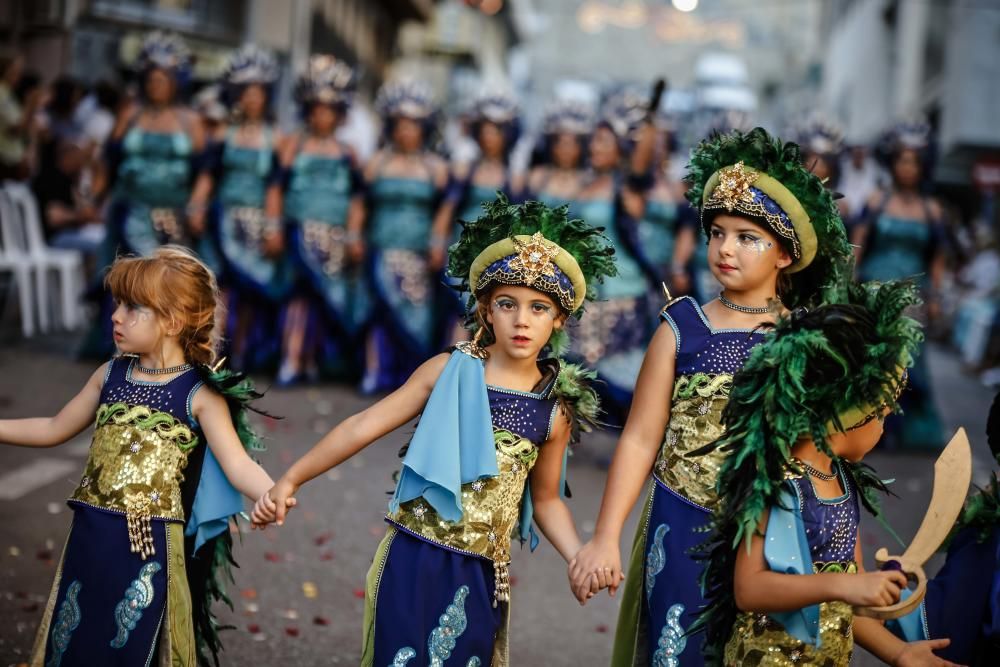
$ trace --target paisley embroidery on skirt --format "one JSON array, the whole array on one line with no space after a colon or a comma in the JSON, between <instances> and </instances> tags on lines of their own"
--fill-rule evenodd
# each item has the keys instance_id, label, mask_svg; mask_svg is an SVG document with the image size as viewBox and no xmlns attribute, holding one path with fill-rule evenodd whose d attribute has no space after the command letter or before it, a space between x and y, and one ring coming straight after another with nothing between
<instances>
[{"instance_id":1,"label":"paisley embroidery on skirt","mask_svg":"<svg viewBox=\"0 0 1000 667\"><path fill-rule=\"evenodd\" d=\"M662 630L658 643L658 649L653 653L652 667L678 667L679 663L678 657L686 647L687 638L679 622L679 618L683 613L685 608L683 604L677 603L669 608L666 615L666 622Z\"/></svg>"},{"instance_id":2,"label":"paisley embroidery on skirt","mask_svg":"<svg viewBox=\"0 0 1000 667\"><path fill-rule=\"evenodd\" d=\"M64 653L68 647L73 632L81 621L81 613L77 598L82 586L81 581L75 580L69 584L64 601L60 607L57 619L52 631L52 655L45 667L59 667Z\"/></svg>"},{"instance_id":3,"label":"paisley embroidery on skirt","mask_svg":"<svg viewBox=\"0 0 1000 667\"><path fill-rule=\"evenodd\" d=\"M428 640L428 648L431 667L442 667L445 660L449 658L456 645L457 640L464 632L467 626L467 619L464 604L469 592L468 586L462 585L455 593L453 601L439 619L439 626L433 630Z\"/></svg>"},{"instance_id":4,"label":"paisley embroidery on skirt","mask_svg":"<svg viewBox=\"0 0 1000 667\"><path fill-rule=\"evenodd\" d=\"M153 602L154 589L151 582L152 576L163 568L158 562L151 562L142 567L137 578L130 585L126 591L124 597L115 608L115 620L117 627L117 636L110 642L111 648L122 649L128 641L130 631L134 630L141 617L143 612Z\"/></svg>"},{"instance_id":5,"label":"paisley embroidery on skirt","mask_svg":"<svg viewBox=\"0 0 1000 667\"><path fill-rule=\"evenodd\" d=\"M668 524L660 524L655 531L650 549L647 555L646 565L645 582L647 600L651 597L655 582L655 578L663 569L665 565L665 553L663 545L663 540L667 532L670 530Z\"/></svg>"}]
</instances>

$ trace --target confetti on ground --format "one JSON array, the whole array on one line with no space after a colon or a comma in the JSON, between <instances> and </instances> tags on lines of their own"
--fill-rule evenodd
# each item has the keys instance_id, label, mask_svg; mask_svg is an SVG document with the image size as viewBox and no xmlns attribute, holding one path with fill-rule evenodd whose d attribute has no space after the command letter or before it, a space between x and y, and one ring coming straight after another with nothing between
<instances>
[{"instance_id":1,"label":"confetti on ground","mask_svg":"<svg viewBox=\"0 0 1000 667\"><path fill-rule=\"evenodd\" d=\"M354 589L353 592L354 597L358 598L359 599L364 599L365 597L365 590L363 589Z\"/></svg>"},{"instance_id":2,"label":"confetti on ground","mask_svg":"<svg viewBox=\"0 0 1000 667\"><path fill-rule=\"evenodd\" d=\"M259 625L255 623L247 624L247 630L252 634L256 634L260 633L261 629Z\"/></svg>"},{"instance_id":3,"label":"confetti on ground","mask_svg":"<svg viewBox=\"0 0 1000 667\"><path fill-rule=\"evenodd\" d=\"M259 609L259 605L256 603L245 603L244 608L247 614L254 614L258 613Z\"/></svg>"},{"instance_id":4,"label":"confetti on ground","mask_svg":"<svg viewBox=\"0 0 1000 667\"><path fill-rule=\"evenodd\" d=\"M252 600L257 598L257 592L255 588L251 588L241 590L241 595L244 599L248 599Z\"/></svg>"},{"instance_id":5,"label":"confetti on ground","mask_svg":"<svg viewBox=\"0 0 1000 667\"><path fill-rule=\"evenodd\" d=\"M13 557L19 557L21 553L21 551L19 547L15 546L11 546L8 551L9 555Z\"/></svg>"},{"instance_id":6,"label":"confetti on ground","mask_svg":"<svg viewBox=\"0 0 1000 667\"><path fill-rule=\"evenodd\" d=\"M341 479L342 474L339 468L334 468L327 472L326 475L327 479L329 479L333 481L337 481Z\"/></svg>"},{"instance_id":7,"label":"confetti on ground","mask_svg":"<svg viewBox=\"0 0 1000 667\"><path fill-rule=\"evenodd\" d=\"M266 561L274 563L278 563L282 561L282 557L280 554L272 552L267 552L264 554Z\"/></svg>"},{"instance_id":8,"label":"confetti on ground","mask_svg":"<svg viewBox=\"0 0 1000 667\"><path fill-rule=\"evenodd\" d=\"M325 562L334 560L334 553L328 550L320 553L319 560Z\"/></svg>"},{"instance_id":9,"label":"confetti on ground","mask_svg":"<svg viewBox=\"0 0 1000 667\"><path fill-rule=\"evenodd\" d=\"M604 634L608 632L609 628L606 624L600 624L595 627L595 632L599 633Z\"/></svg>"},{"instance_id":10,"label":"confetti on ground","mask_svg":"<svg viewBox=\"0 0 1000 667\"><path fill-rule=\"evenodd\" d=\"M313 582L307 581L302 584L302 588L304 596L308 599L314 599L318 596L318 591L316 586Z\"/></svg>"},{"instance_id":11,"label":"confetti on ground","mask_svg":"<svg viewBox=\"0 0 1000 667\"><path fill-rule=\"evenodd\" d=\"M299 613L294 609L279 610L279 615L284 618L288 620L297 620L299 617Z\"/></svg>"},{"instance_id":12,"label":"confetti on ground","mask_svg":"<svg viewBox=\"0 0 1000 667\"><path fill-rule=\"evenodd\" d=\"M316 402L315 406L315 410L318 415L326 416L332 414L333 410L333 406L331 402L327 400L321 400Z\"/></svg>"},{"instance_id":13,"label":"confetti on ground","mask_svg":"<svg viewBox=\"0 0 1000 667\"><path fill-rule=\"evenodd\" d=\"M314 538L314 542L316 546L321 546L325 544L331 540L333 536L333 531L328 531L318 535Z\"/></svg>"},{"instance_id":14,"label":"confetti on ground","mask_svg":"<svg viewBox=\"0 0 1000 667\"><path fill-rule=\"evenodd\" d=\"M298 637L300 633L299 629L294 626L289 626L285 628L285 634L291 637Z\"/></svg>"},{"instance_id":15,"label":"confetti on ground","mask_svg":"<svg viewBox=\"0 0 1000 667\"><path fill-rule=\"evenodd\" d=\"M47 510L49 514L55 515L61 513L65 507L63 503L51 502L47 504Z\"/></svg>"},{"instance_id":16,"label":"confetti on ground","mask_svg":"<svg viewBox=\"0 0 1000 667\"><path fill-rule=\"evenodd\" d=\"M330 620L324 617L320 616L316 616L313 620L313 624L320 626L330 626Z\"/></svg>"}]
</instances>

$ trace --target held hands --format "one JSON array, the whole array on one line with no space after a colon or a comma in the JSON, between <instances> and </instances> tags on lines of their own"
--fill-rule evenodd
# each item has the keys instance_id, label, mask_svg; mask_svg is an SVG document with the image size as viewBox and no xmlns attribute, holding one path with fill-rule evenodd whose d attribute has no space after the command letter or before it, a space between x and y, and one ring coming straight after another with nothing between
<instances>
[{"instance_id":1,"label":"held hands","mask_svg":"<svg viewBox=\"0 0 1000 667\"><path fill-rule=\"evenodd\" d=\"M933 651L942 649L950 645L950 639L943 638L934 640L920 641L907 643L903 649L893 658L890 664L894 667L960 667L959 665L934 655Z\"/></svg>"},{"instance_id":2,"label":"held hands","mask_svg":"<svg viewBox=\"0 0 1000 667\"><path fill-rule=\"evenodd\" d=\"M603 541L596 538L586 544L568 564L568 575L572 592L582 606L601 590L607 588L611 597L616 594L618 587L625 578L622 570L618 545Z\"/></svg>"},{"instance_id":3,"label":"held hands","mask_svg":"<svg viewBox=\"0 0 1000 667\"><path fill-rule=\"evenodd\" d=\"M251 513L252 528L264 530L269 523L275 523L279 526L283 525L287 512L298 504L294 495L299 488L282 478L268 491L258 499Z\"/></svg>"},{"instance_id":4,"label":"held hands","mask_svg":"<svg viewBox=\"0 0 1000 667\"><path fill-rule=\"evenodd\" d=\"M839 599L855 607L871 607L886 606L894 604L900 599L901 592L907 585L906 575L899 571L876 571L848 575L840 577L840 586Z\"/></svg>"}]
</instances>

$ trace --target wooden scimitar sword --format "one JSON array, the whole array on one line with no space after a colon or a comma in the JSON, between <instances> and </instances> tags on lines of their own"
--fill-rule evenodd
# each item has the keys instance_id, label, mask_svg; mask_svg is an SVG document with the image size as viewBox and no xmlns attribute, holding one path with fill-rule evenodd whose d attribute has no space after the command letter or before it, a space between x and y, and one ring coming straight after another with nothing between
<instances>
[{"instance_id":1,"label":"wooden scimitar sword","mask_svg":"<svg viewBox=\"0 0 1000 667\"><path fill-rule=\"evenodd\" d=\"M902 556L890 556L886 548L880 548L874 558L881 569L897 569L903 572L916 586L911 595L893 605L880 607L855 607L854 612L859 615L885 620L899 618L912 612L922 601L926 593L926 577L922 566L940 547L952 529L962 510L971 481L972 466L970 445L965 430L960 427L934 464L934 480L931 500L924 518L915 536Z\"/></svg>"}]
</instances>

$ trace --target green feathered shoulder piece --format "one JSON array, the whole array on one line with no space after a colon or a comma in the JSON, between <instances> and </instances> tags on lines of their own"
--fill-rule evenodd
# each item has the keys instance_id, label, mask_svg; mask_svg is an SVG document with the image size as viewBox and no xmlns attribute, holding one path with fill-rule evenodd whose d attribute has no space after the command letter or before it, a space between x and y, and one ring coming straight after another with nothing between
<instances>
[{"instance_id":1,"label":"green feathered shoulder piece","mask_svg":"<svg viewBox=\"0 0 1000 667\"><path fill-rule=\"evenodd\" d=\"M192 597L192 609L198 664L202 666L219 665L219 656L223 648L220 632L234 627L220 624L212 609L214 603L221 602L233 610L233 604L226 590L227 585L234 583L232 567L239 567L233 556L233 538L231 532L227 530L203 544L193 558L186 558L187 577ZM263 396L256 389L251 378L245 374L216 366L201 366L197 369L205 385L222 396L228 405L234 428L245 449L249 452L263 451L265 447L249 421L249 411L270 417L274 417L255 408L250 404Z\"/></svg>"},{"instance_id":2,"label":"green feathered shoulder piece","mask_svg":"<svg viewBox=\"0 0 1000 667\"><path fill-rule=\"evenodd\" d=\"M448 274L458 283L456 289L472 295L473 287L469 283L470 272L475 261L486 248L499 241L521 235L529 236L540 232L546 240L559 246L561 252L566 252L575 259L586 282L586 299L593 299L596 294L595 285L606 277L616 275L614 248L600 228L592 227L583 220L569 218L567 205L553 208L536 201L528 201L522 204L513 204L500 192L494 201L484 203L482 216L473 221L461 221L462 231L459 240L449 248ZM470 296L469 307L474 308L475 298Z\"/></svg>"},{"instance_id":3,"label":"green feathered shoulder piece","mask_svg":"<svg viewBox=\"0 0 1000 667\"><path fill-rule=\"evenodd\" d=\"M811 310L799 309L779 321L766 342L754 349L741 371L734 378L729 400L721 418L726 430L720 439L688 456L699 456L719 448L727 453L716 484L722 503L713 518L712 535L701 552L708 562L701 581L708 603L695 628L707 632L705 648L710 664L718 664L737 613L732 588L737 549L748 546L765 511L776 503L790 467L792 447L805 436L836 460L827 439L830 434L854 428L894 407L908 367L922 338L919 324L903 312L918 301L915 288L908 283L849 284L846 302L823 305ZM867 466L841 461L843 468L851 477L867 510L878 513L876 493L887 489Z\"/></svg>"},{"instance_id":4,"label":"green feathered shoulder piece","mask_svg":"<svg viewBox=\"0 0 1000 667\"><path fill-rule=\"evenodd\" d=\"M552 392L571 424L571 445L579 442L581 432L590 432L599 425L599 418L601 411L599 398L593 384L597 377L596 371L559 359L559 371Z\"/></svg>"},{"instance_id":5,"label":"green feathered shoulder piece","mask_svg":"<svg viewBox=\"0 0 1000 667\"><path fill-rule=\"evenodd\" d=\"M852 271L853 255L833 196L820 179L805 168L799 146L791 142L784 142L758 127L748 132L736 131L711 137L700 144L692 151L685 180L690 186L686 196L696 210L703 211L703 196L711 178L721 169L740 163L766 174L786 188L804 209L816 237L816 255L810 264L796 273L789 274L790 283L781 294L782 303L789 309L844 300L843 288Z\"/></svg>"}]
</instances>

